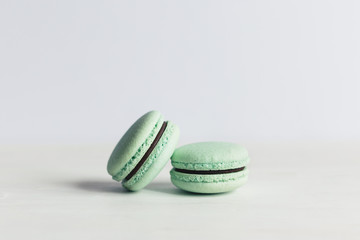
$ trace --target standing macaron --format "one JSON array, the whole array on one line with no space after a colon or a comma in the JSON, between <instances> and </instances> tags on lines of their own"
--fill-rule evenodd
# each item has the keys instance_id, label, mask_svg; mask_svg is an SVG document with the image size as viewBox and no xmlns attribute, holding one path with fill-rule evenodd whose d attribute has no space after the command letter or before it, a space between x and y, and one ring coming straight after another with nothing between
<instances>
[{"instance_id":1,"label":"standing macaron","mask_svg":"<svg viewBox=\"0 0 360 240\"><path fill-rule=\"evenodd\" d=\"M117 144L111 155L107 165L107 170L114 180L118 181L122 181L123 186L128 190L135 191L142 189L154 179L167 163L173 153L179 138L179 129L175 124L169 121L164 121L163 117L158 111L151 111L141 117L130 127Z\"/></svg>"},{"instance_id":2,"label":"standing macaron","mask_svg":"<svg viewBox=\"0 0 360 240\"><path fill-rule=\"evenodd\" d=\"M173 168L170 173L172 183L179 188L190 192L201 193L217 193L231 191L241 186L247 181L248 175L248 170L246 166L249 162L249 158L247 150L243 147L235 143L215 142L204 142L200 143L196 143L183 146L175 150L171 161Z\"/></svg>"}]
</instances>

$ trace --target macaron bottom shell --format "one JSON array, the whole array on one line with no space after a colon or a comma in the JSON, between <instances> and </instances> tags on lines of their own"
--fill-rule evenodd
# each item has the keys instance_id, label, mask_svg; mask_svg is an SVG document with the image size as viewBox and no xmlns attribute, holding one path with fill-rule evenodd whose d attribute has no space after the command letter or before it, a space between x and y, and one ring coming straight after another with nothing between
<instances>
[{"instance_id":1,"label":"macaron bottom shell","mask_svg":"<svg viewBox=\"0 0 360 240\"><path fill-rule=\"evenodd\" d=\"M169 121L165 130L158 143L144 163L138 171L128 180L122 180L122 186L131 191L137 191L143 188L151 182L159 173L164 167L169 160L176 147L178 141L179 135L179 129L176 125Z\"/></svg>"},{"instance_id":2,"label":"macaron bottom shell","mask_svg":"<svg viewBox=\"0 0 360 240\"><path fill-rule=\"evenodd\" d=\"M174 169L170 170L171 179L172 183L177 187L188 192L210 194L215 193L219 193L232 191L236 189L246 183L248 179L248 170L246 169L240 172L221 174L201 175L203 174L190 174L178 172Z\"/></svg>"}]
</instances>

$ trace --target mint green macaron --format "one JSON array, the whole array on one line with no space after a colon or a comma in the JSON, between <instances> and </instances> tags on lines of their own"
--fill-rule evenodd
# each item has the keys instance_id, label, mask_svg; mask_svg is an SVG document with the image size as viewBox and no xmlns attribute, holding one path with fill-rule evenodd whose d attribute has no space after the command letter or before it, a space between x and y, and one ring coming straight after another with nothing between
<instances>
[{"instance_id":1,"label":"mint green macaron","mask_svg":"<svg viewBox=\"0 0 360 240\"><path fill-rule=\"evenodd\" d=\"M137 191L148 185L158 174L163 168L169 160L175 149L179 138L179 129L175 124L169 121L164 121L163 117L159 111L152 111L145 114L136 121L127 131L120 140L113 151L108 161L107 170L114 180L118 181L122 181L122 185L127 189L131 191Z\"/></svg>"},{"instance_id":2,"label":"mint green macaron","mask_svg":"<svg viewBox=\"0 0 360 240\"><path fill-rule=\"evenodd\" d=\"M249 162L249 157L246 149L240 145L234 143L218 142L202 142L183 146L175 150L175 151L171 158L171 161L173 168L170 172L172 183L179 188L186 191L198 193L218 193L232 191L246 183L248 178L248 172L247 165Z\"/></svg>"}]
</instances>

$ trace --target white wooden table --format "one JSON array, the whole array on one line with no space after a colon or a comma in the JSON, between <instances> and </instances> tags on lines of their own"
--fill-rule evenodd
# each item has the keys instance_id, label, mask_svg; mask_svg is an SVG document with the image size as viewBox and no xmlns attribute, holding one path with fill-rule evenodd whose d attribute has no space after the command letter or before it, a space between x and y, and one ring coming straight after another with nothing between
<instances>
[{"instance_id":1,"label":"white wooden table","mask_svg":"<svg viewBox=\"0 0 360 240\"><path fill-rule=\"evenodd\" d=\"M189 194L177 189L171 184L169 175L170 163L164 170L146 189L135 193L126 192L120 184L112 180L106 171L107 160L114 145L24 146L0 146L0 239L87 239L190 239L225 239L229 237L240 239L360 239L360 142L341 142L333 143L315 142L309 143L297 142L295 143L253 143L245 144L251 156L250 175L249 182L241 188L231 193L214 195L201 195Z\"/></svg>"}]
</instances>

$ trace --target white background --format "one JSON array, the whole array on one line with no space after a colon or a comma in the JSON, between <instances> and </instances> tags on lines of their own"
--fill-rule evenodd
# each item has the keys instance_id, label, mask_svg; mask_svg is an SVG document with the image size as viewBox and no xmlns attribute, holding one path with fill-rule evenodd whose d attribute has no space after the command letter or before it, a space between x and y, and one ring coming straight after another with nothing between
<instances>
[{"instance_id":1,"label":"white background","mask_svg":"<svg viewBox=\"0 0 360 240\"><path fill-rule=\"evenodd\" d=\"M95 143L102 142L115 143L134 120L147 111L157 109L181 127L181 143L209 140L219 140L241 142L252 141L297 140L339 140L360 138L360 5L359 1L253 1L0 1L0 106L1 112L0 143Z\"/></svg>"},{"instance_id":2,"label":"white background","mask_svg":"<svg viewBox=\"0 0 360 240\"><path fill-rule=\"evenodd\" d=\"M274 0L208 1L20 1L0 0L0 238L8 240L77 239L204 239L241 238L249 240L274 239L359 239L360 231L359 211L360 153L360 1ZM127 192L106 173L106 164L113 147L125 131L139 116L152 109L160 110L166 118L179 125L181 132L179 145L199 141L221 140L241 143L248 149L251 160L249 182L235 192L213 195L195 195L176 189L169 180L170 162L150 185L136 193Z\"/></svg>"}]
</instances>

